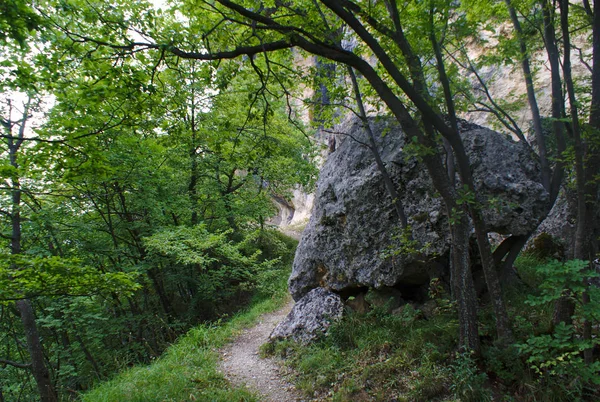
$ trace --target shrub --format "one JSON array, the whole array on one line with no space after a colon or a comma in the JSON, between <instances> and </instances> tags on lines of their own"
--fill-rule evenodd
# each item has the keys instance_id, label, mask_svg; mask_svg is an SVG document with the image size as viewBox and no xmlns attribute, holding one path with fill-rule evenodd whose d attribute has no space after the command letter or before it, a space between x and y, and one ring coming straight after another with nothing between
<instances>
[{"instance_id":1,"label":"shrub","mask_svg":"<svg viewBox=\"0 0 600 402\"><path fill-rule=\"evenodd\" d=\"M475 402L492 401L491 391L484 386L487 381L487 375L480 372L476 365L472 352L461 352L456 354L455 358L450 367L452 382L450 389L456 398L462 401L467 402L473 401Z\"/></svg>"},{"instance_id":2,"label":"shrub","mask_svg":"<svg viewBox=\"0 0 600 402\"><path fill-rule=\"evenodd\" d=\"M568 298L577 305L576 313L573 318L575 325L562 322L555 326L552 332L531 335L525 342L516 345L531 369L538 375L539 381L562 390L561 392L569 398L582 398L587 385L600 385L600 362L585 364L582 354L584 350L592 348L600 343L597 337L585 340L580 332L581 324L585 321L597 321L600 316L600 289L587 285L588 277L598 277L598 273L587 271L588 262L579 260L571 260L566 262L552 261L536 268L538 276L544 278L540 286L540 294L528 297L527 303L533 307L537 307L555 303L559 299L564 297ZM582 298L584 291L590 296L590 303L582 304Z\"/></svg>"}]
</instances>

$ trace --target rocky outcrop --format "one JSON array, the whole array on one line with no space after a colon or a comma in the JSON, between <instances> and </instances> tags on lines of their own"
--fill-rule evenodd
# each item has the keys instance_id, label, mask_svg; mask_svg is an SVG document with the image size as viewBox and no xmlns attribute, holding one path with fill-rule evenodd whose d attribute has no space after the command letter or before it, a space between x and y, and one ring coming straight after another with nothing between
<instances>
[{"instance_id":1,"label":"rocky outcrop","mask_svg":"<svg viewBox=\"0 0 600 402\"><path fill-rule=\"evenodd\" d=\"M309 219L314 200L314 194L307 194L301 187L297 187L292 191L290 199L276 194L272 194L271 197L279 212L269 220L270 224L275 225L283 229L292 226L302 226L306 224Z\"/></svg>"},{"instance_id":2,"label":"rocky outcrop","mask_svg":"<svg viewBox=\"0 0 600 402\"><path fill-rule=\"evenodd\" d=\"M297 342L306 344L324 334L332 323L338 320L342 317L343 309L343 303L340 296L328 290L321 288L316 288L307 293L303 298L298 301L285 319L277 325L270 336L270 340L277 340L290 338Z\"/></svg>"},{"instance_id":3,"label":"rocky outcrop","mask_svg":"<svg viewBox=\"0 0 600 402\"><path fill-rule=\"evenodd\" d=\"M338 149L329 156L320 173L312 216L305 230L296 254L289 286L294 299L299 300L315 287L324 287L339 292L364 287L397 287L405 294L403 287L417 286L428 283L430 278L442 276L447 268L449 249L448 218L444 207L432 185L425 167L414 158L407 155L411 144L394 121L387 119L375 119L370 122L379 142L378 147L382 158L397 188L411 227L412 239L402 236L393 206L371 152L365 145L367 138L359 120L351 120L338 129ZM474 180L484 206L484 217L488 231L504 234L523 234L533 229L545 215L548 207L548 195L540 183L539 168L534 155L525 147L504 135L476 125L461 122L461 134L471 163Z\"/></svg>"}]
</instances>

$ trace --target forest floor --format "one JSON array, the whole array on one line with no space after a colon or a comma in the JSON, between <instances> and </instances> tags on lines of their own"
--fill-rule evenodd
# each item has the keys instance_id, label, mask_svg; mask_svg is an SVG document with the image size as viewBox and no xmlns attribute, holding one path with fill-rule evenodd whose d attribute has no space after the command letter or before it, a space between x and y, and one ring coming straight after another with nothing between
<instances>
[{"instance_id":1,"label":"forest floor","mask_svg":"<svg viewBox=\"0 0 600 402\"><path fill-rule=\"evenodd\" d=\"M251 390L258 393L261 397L261 401L269 402L294 401L300 401L305 400L290 382L285 380L285 374L275 358L260 358L259 347L268 341L268 337L277 324L286 317L294 304L291 300L279 310L261 316L259 323L252 327L247 329L230 344L221 350L221 369L227 378L236 386L246 386Z\"/></svg>"}]
</instances>

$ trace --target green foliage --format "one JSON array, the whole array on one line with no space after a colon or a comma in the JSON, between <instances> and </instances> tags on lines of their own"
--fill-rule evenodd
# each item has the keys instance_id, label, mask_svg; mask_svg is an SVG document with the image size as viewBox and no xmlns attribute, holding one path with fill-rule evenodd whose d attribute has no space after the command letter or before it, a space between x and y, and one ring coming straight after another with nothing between
<instances>
[{"instance_id":1,"label":"green foliage","mask_svg":"<svg viewBox=\"0 0 600 402\"><path fill-rule=\"evenodd\" d=\"M487 377L485 373L481 373L476 365L473 354L469 352L456 353L455 358L450 366L452 381L450 388L456 398L462 401L492 401L492 396L489 390L485 388Z\"/></svg>"},{"instance_id":2,"label":"green foliage","mask_svg":"<svg viewBox=\"0 0 600 402\"><path fill-rule=\"evenodd\" d=\"M137 274L120 272L110 273L103 273L92 267L83 265L79 259L67 259L53 256L49 257L34 257L26 255L0 255L0 302L4 301L45 296L71 296L108 294L112 292L126 296L131 294L140 287L136 280Z\"/></svg>"},{"instance_id":3,"label":"green foliage","mask_svg":"<svg viewBox=\"0 0 600 402\"><path fill-rule=\"evenodd\" d=\"M565 262L561 262L554 260L536 267L537 274L544 279L540 286L541 294L529 297L528 304L532 306L540 305L556 301L561 297L569 297L576 301L581 299L581 293L585 291L588 287L583 279L594 277L598 277L600 274L586 270L589 264L587 261L575 260L569 260Z\"/></svg>"},{"instance_id":4,"label":"green foliage","mask_svg":"<svg viewBox=\"0 0 600 402\"><path fill-rule=\"evenodd\" d=\"M508 347L502 346L491 345L483 351L483 359L485 362L486 369L499 379L504 384L513 384L524 380L524 374L527 370L520 354L519 349L513 346Z\"/></svg>"},{"instance_id":5,"label":"green foliage","mask_svg":"<svg viewBox=\"0 0 600 402\"><path fill-rule=\"evenodd\" d=\"M573 398L581 398L584 394L586 385L600 385L600 361L586 364L583 359L583 351L592 348L598 344L597 338L587 339L582 338L576 326L561 322L553 328L552 333L542 333L529 336L525 342L517 344L518 349L541 382L548 384ZM578 306L574 319L578 324L585 320L597 322L600 315L600 307L597 289L589 286L587 280L591 277L597 277L598 273L588 271L589 262L578 260L571 260L564 262L552 261L536 267L537 274L543 279L539 287L541 293L529 296L526 303L533 307L542 306L552 304L561 298L568 298ZM590 297L590 303L580 305L583 292L588 292ZM566 383L570 384L567 388Z\"/></svg>"},{"instance_id":6,"label":"green foliage","mask_svg":"<svg viewBox=\"0 0 600 402\"><path fill-rule=\"evenodd\" d=\"M423 162L423 157L427 156L436 155L436 150L432 148L419 143L417 137L415 136L411 137L410 141L405 145L404 149L405 159L407 160L410 158L416 158L419 162Z\"/></svg>"},{"instance_id":7,"label":"green foliage","mask_svg":"<svg viewBox=\"0 0 600 402\"><path fill-rule=\"evenodd\" d=\"M402 309L398 315L389 314L384 308L376 308L365 314L348 313L342 320L331 327L328 335L315 344L305 347L287 341L263 347L263 353L282 356L298 373L298 387L310 395L318 394L336 400L388 400L393 397L402 400L425 400L444 399L482 401L491 400L500 394L509 399L511 394L518 400L593 400L597 391L598 363L587 366L583 363L582 351L594 344L583 340L579 332L584 316L597 321L595 304L579 305L573 326L560 325L549 334L553 301L562 294L571 294L583 284L585 262L575 261L566 264L555 262L547 263L530 254L524 254L516 262L519 273L526 283L516 282L505 290L518 342L508 347L495 344L486 339L489 333L493 334L493 316L490 305L484 305L480 314L480 332L482 336L482 356L476 357L470 353L456 352L456 312L435 280L431 282L430 291L438 306L427 320L417 309L409 305ZM593 288L590 293L592 301L599 300Z\"/></svg>"},{"instance_id":8,"label":"green foliage","mask_svg":"<svg viewBox=\"0 0 600 402\"><path fill-rule=\"evenodd\" d=\"M537 375L559 378L567 376L576 379L578 384L591 384L600 385L600 378L598 374L600 367L600 362L595 362L589 366L585 364L581 355L584 350L593 346L595 342L587 341L575 337L574 327L561 322L554 329L554 334L544 334L527 339L526 343L517 345L521 352L528 357L527 362Z\"/></svg>"},{"instance_id":9,"label":"green foliage","mask_svg":"<svg viewBox=\"0 0 600 402\"><path fill-rule=\"evenodd\" d=\"M283 263L287 264L292 262L295 254L295 250L298 244L298 241L282 233L276 229L257 229L247 234L240 245L240 249L247 255L253 255L259 252L258 259L262 261L280 258Z\"/></svg>"},{"instance_id":10,"label":"green foliage","mask_svg":"<svg viewBox=\"0 0 600 402\"><path fill-rule=\"evenodd\" d=\"M248 302L281 297L295 243L268 230L257 230L275 211L270 194L285 196L298 184L311 188L317 172L312 162L313 149L299 122L288 119L283 92L265 91L250 65L241 68L237 62L200 66L155 52L114 55L112 50L82 41L73 42L68 34L55 30L60 26L108 42L128 44L133 30L156 36L160 41L185 40L184 28L171 11L157 11L147 2L88 3L77 0L28 4L16 0L0 4L0 54L2 141L0 145L0 177L5 185L0 190L0 291L2 359L27 361L26 337L10 299L34 298L38 329L53 381L61 397L82 390L124 368L154 360L190 326L219 319L244 307ZM37 393L30 371L10 367L0 370L3 396L8 399L35 400ZM22 125L26 138L12 161L8 156L9 139L3 122L10 120L14 136ZM13 227L11 211L20 209L21 255L9 255ZM30 115L20 121L21 97L31 97ZM18 180L21 187L22 205L11 205L11 193ZM38 14L52 19L50 26L33 19ZM267 61L256 59L257 68L267 69Z\"/></svg>"},{"instance_id":11,"label":"green foliage","mask_svg":"<svg viewBox=\"0 0 600 402\"><path fill-rule=\"evenodd\" d=\"M204 226L200 225L194 227L183 227L165 228L161 231L155 233L151 236L144 239L148 251L162 257L166 257L177 263L192 265L196 266L202 270L207 269L214 265L218 262L220 264L225 261L230 260L234 263L246 264L247 265L251 264L253 258L248 259L239 253L226 236L231 232L217 233L209 233Z\"/></svg>"},{"instance_id":12,"label":"green foliage","mask_svg":"<svg viewBox=\"0 0 600 402\"><path fill-rule=\"evenodd\" d=\"M414 239L412 235L412 227L408 224L405 228L397 228L397 232L392 234L391 237L394 242L394 244L380 254L382 259L417 255L420 253L424 253L431 247L430 243L421 244L419 241Z\"/></svg>"},{"instance_id":13,"label":"green foliage","mask_svg":"<svg viewBox=\"0 0 600 402\"><path fill-rule=\"evenodd\" d=\"M242 60L194 61L182 57L256 46L302 38L328 52L348 36L339 15L315 2L292 2L282 7L275 1L238 3L277 22L269 27L243 18L221 3L182 0L159 10L147 2L65 0L29 3L19 0L4 0L0 5L0 64L3 132L0 159L7 160L14 127L24 127L29 113L15 118L12 114L18 107L8 88L34 99L35 127L24 131L28 137L9 164L0 163L0 177L5 184L0 190L0 254L7 257L16 225L22 234L15 252L24 252L1 261L0 283L4 298L35 296L42 338L53 380L61 390L84 389L96 378L105 377L116 368L157 357L168 343L196 322L211 320L230 312L253 297L276 294L293 246L269 231L256 231L274 211L269 195L286 196L297 183L310 188L317 172L310 161L315 152L294 111L286 108L309 87L327 89L320 98L328 105L310 106L319 126L339 118L338 106L354 104L344 69L322 60L317 70L294 65L305 53L288 50L246 55ZM382 400L388 387L410 400L447 394L452 375L456 375L454 392L467 400L479 392L481 379L469 356L459 356L452 363L439 356L449 356L456 326L452 302L442 302L437 317L425 323L408 307L400 317L389 317L377 308L361 323L337 327L302 363L307 388L342 380L333 398L359 399L365 391ZM430 38L437 40L445 52L448 81L457 110L484 109L500 118L523 107L523 99L513 95L490 105L480 85L473 91L471 70L494 71L501 65L514 65L522 58L516 34L506 31L507 10L503 3L430 1L404 3L398 11L403 32L415 55L427 98L434 110L447 111ZM363 7L360 23L381 25L367 27L390 63L372 63L373 51L360 39L352 50L357 65L370 65L385 88L412 113L416 110L399 87L401 73L417 85L410 57L402 57L396 38L385 33L398 28L391 20L386 2L357 2L352 6ZM520 332L533 331L548 304L561 294L578 301L584 288L575 264L532 273L530 283L541 282L526 314L514 319ZM576 334L582 319L598 319L595 304L580 306L574 327L548 338L537 332L528 352L539 370L560 370L564 353L575 370L578 346L568 341L568 330ZM23 359L24 330L9 303L2 307L0 334L6 346L2 358ZM542 15L535 1L512 1L523 20L525 42L530 52L541 48ZM4 392L33 394L29 375L3 369L0 374ZM400 247L385 254L385 258L417 253L427 246L414 243L408 230L396 236ZM413 136L403 151L410 157L441 156L439 148L425 147ZM359 85L371 110L384 111L382 98L362 76ZM189 387L168 376L177 371L175 359L152 379L188 391ZM572 12L573 31L585 36L590 28L582 7ZM498 353L489 353L489 361L507 382L515 377ZM352 367L333 355L341 350L358 362L365 352L367 367ZM473 206L477 196L461 188L456 202L462 206ZM210 370L195 379L200 385L223 384ZM496 49L472 60L465 48ZM465 209L451 211L451 223L465 215ZM338 363L343 371L333 374L327 359ZM448 372L438 369L437 362L456 365ZM12 193L23 195L23 201L11 206ZM461 375L472 380L473 390L460 383ZM151 397L171 399L155 387ZM200 395L205 399L226 398L216 393ZM534 60L534 76L544 60ZM367 375L377 379L378 386L370 386ZM559 155L569 164L573 154ZM577 91L591 92L585 82ZM20 211L18 226L10 220ZM549 143L550 154L556 154L556 145ZM39 100L49 94L47 107ZM175 399L194 398L179 393ZM28 384L21 391L13 384Z\"/></svg>"},{"instance_id":14,"label":"green foliage","mask_svg":"<svg viewBox=\"0 0 600 402\"><path fill-rule=\"evenodd\" d=\"M519 275L525 284L532 288L537 288L541 284L544 279L538 272L537 267L545 264L548 260L540 259L534 254L524 251L526 252L521 253L515 262L515 267Z\"/></svg>"},{"instance_id":15,"label":"green foliage","mask_svg":"<svg viewBox=\"0 0 600 402\"><path fill-rule=\"evenodd\" d=\"M37 14L34 11L27 2L20 0L4 0L0 5L0 44L5 43L8 39L12 39L18 43L21 47L24 47L31 32L39 27L42 22L42 18Z\"/></svg>"}]
</instances>

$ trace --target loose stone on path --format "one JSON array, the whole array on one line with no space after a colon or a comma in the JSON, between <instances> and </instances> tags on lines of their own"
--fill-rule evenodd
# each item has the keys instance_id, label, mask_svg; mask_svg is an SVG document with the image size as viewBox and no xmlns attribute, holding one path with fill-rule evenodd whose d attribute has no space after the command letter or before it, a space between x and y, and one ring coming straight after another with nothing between
<instances>
[{"instance_id":1,"label":"loose stone on path","mask_svg":"<svg viewBox=\"0 0 600 402\"><path fill-rule=\"evenodd\" d=\"M302 401L303 399L293 385L284 380L281 375L279 366L271 359L259 357L259 349L262 344L266 343L271 332L280 321L284 319L294 305L291 300L287 305L277 311L261 316L257 325L247 329L229 345L221 351L221 369L227 378L236 386L246 385L262 396L261 401L272 402Z\"/></svg>"}]
</instances>

